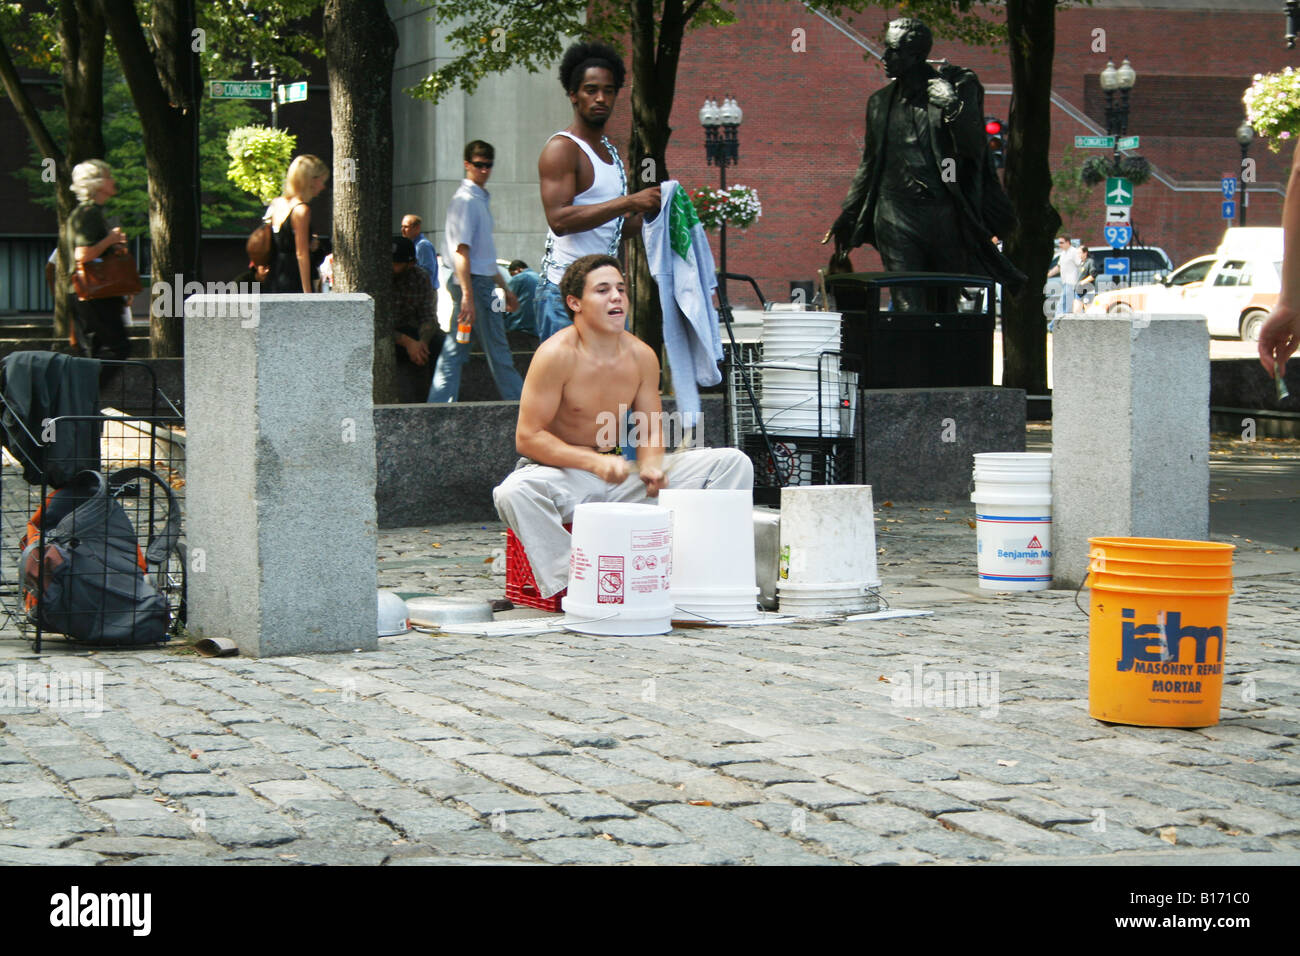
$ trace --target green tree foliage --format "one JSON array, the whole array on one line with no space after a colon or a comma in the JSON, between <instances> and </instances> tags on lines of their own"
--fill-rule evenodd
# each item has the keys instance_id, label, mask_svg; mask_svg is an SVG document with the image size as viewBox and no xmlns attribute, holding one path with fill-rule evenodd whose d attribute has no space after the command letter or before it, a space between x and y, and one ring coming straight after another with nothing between
<instances>
[{"instance_id":1,"label":"green tree foliage","mask_svg":"<svg viewBox=\"0 0 1300 956\"><path fill-rule=\"evenodd\" d=\"M1092 198L1092 186L1084 182L1081 175L1085 157L1072 146L1067 146L1051 173L1052 182L1051 203L1061 216L1064 228L1072 235L1081 232L1079 218L1098 205Z\"/></svg>"},{"instance_id":2,"label":"green tree foliage","mask_svg":"<svg viewBox=\"0 0 1300 956\"><path fill-rule=\"evenodd\" d=\"M205 78L222 79L247 76L252 62L257 62L261 71L274 66L282 80L288 82L295 78L306 78L309 70L304 61L308 59L322 59L324 55L322 36L316 31L304 28L305 23L323 6L324 0L260 0L252 4L245 0L201 0L196 6L199 29L203 30L201 56Z\"/></svg>"},{"instance_id":3,"label":"green tree foliage","mask_svg":"<svg viewBox=\"0 0 1300 956\"><path fill-rule=\"evenodd\" d=\"M625 0L547 0L543 2L519 2L509 0L419 0L425 6L432 6L431 21L453 27L440 37L448 42L456 55L407 91L411 96L436 102L457 87L471 94L483 78L518 66L533 72L552 69L571 38L583 36L604 40L619 48L630 33L634 19L651 20L651 30L667 18L681 17L687 29L735 23L740 0L664 0L630 3ZM896 5L900 16L922 16L938 36L983 45L998 43L1006 35L1002 24L973 12L974 0L914 0ZM873 6L895 6L882 0L815 0L807 5L834 14L857 12Z\"/></svg>"},{"instance_id":4,"label":"green tree foliage","mask_svg":"<svg viewBox=\"0 0 1300 956\"><path fill-rule=\"evenodd\" d=\"M119 193L112 201L111 213L130 236L148 233L148 188L141 125L126 83L114 63L105 66L103 131L106 149L105 159L113 169ZM200 145L203 198L203 228L209 232L242 232L249 222L262 214L258 202L226 179L226 140L229 130L257 120L257 111L243 100L204 100L200 110ZM14 173L35 202L49 209L57 207L53 184L42 180L41 156L33 143L31 162ZM42 118L56 140L63 141L67 133L67 118L62 109L42 111Z\"/></svg>"},{"instance_id":5,"label":"green tree foliage","mask_svg":"<svg viewBox=\"0 0 1300 956\"><path fill-rule=\"evenodd\" d=\"M226 176L241 189L256 196L262 203L268 203L281 192L286 174L296 147L297 137L287 131L261 126L243 126L231 130L227 138L226 151L230 158Z\"/></svg>"}]
</instances>

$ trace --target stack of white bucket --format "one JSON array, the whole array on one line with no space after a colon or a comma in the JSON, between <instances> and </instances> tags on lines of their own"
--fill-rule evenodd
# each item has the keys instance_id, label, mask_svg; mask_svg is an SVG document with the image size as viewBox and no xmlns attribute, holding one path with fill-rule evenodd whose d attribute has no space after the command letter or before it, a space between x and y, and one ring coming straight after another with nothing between
<instances>
[{"instance_id":1,"label":"stack of white bucket","mask_svg":"<svg viewBox=\"0 0 1300 956\"><path fill-rule=\"evenodd\" d=\"M840 396L844 386L838 355L821 358L823 352L840 350L841 314L832 312L802 312L768 311L763 316L763 357L760 402L764 424L774 433L782 435L836 437L841 434ZM847 433L852 434L852 426L847 425Z\"/></svg>"},{"instance_id":2,"label":"stack of white bucket","mask_svg":"<svg viewBox=\"0 0 1300 956\"><path fill-rule=\"evenodd\" d=\"M977 562L980 589L1004 591L1029 591L1049 588L1052 578L1051 523L1051 453L982 453L974 455L974 491L971 496L976 507L977 529Z\"/></svg>"},{"instance_id":3,"label":"stack of white bucket","mask_svg":"<svg viewBox=\"0 0 1300 956\"><path fill-rule=\"evenodd\" d=\"M777 586L780 612L802 616L821 616L876 611L879 607L878 589L881 583L877 571L872 486L836 485L830 486L786 487L781 490L780 565Z\"/></svg>"}]
</instances>

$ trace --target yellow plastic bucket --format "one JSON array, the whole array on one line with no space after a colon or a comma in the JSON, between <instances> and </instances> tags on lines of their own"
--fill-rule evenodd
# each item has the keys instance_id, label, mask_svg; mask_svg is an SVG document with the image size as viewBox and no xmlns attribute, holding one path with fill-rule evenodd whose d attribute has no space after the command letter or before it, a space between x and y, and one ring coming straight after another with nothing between
<instances>
[{"instance_id":1,"label":"yellow plastic bucket","mask_svg":"<svg viewBox=\"0 0 1300 956\"><path fill-rule=\"evenodd\" d=\"M1233 545L1223 543L1186 540L1134 537L1089 537L1090 558L1098 558L1163 563L1231 567Z\"/></svg>"},{"instance_id":2,"label":"yellow plastic bucket","mask_svg":"<svg viewBox=\"0 0 1300 956\"><path fill-rule=\"evenodd\" d=\"M1230 568L1222 566L1195 564L1176 564L1159 562L1133 561L1095 555L1090 557L1088 571L1093 572L1186 579L1220 579L1230 574Z\"/></svg>"},{"instance_id":3,"label":"yellow plastic bucket","mask_svg":"<svg viewBox=\"0 0 1300 956\"><path fill-rule=\"evenodd\" d=\"M1088 584L1091 590L1089 688L1089 713L1094 719L1131 725L1163 727L1204 727L1219 723L1228 604L1232 589L1231 564L1233 545L1160 539L1093 538ZM1104 561L1098 559L1097 548L1103 549Z\"/></svg>"}]
</instances>

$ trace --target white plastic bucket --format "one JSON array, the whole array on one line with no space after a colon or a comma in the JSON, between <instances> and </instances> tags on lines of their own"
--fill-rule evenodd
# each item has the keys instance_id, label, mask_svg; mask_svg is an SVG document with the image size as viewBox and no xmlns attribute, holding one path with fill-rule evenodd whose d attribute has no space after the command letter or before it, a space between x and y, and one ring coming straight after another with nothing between
<instances>
[{"instance_id":1,"label":"white plastic bucket","mask_svg":"<svg viewBox=\"0 0 1300 956\"><path fill-rule=\"evenodd\" d=\"M764 363L763 378L759 392L761 416L765 425L780 435L836 437L840 435L846 419L851 423L851 415L842 415L840 399L847 385L846 376L839 370L837 361L811 361L805 364L793 363Z\"/></svg>"},{"instance_id":2,"label":"white plastic bucket","mask_svg":"<svg viewBox=\"0 0 1300 956\"><path fill-rule=\"evenodd\" d=\"M839 351L841 347L841 314L829 312L801 312L779 314L765 313L763 327L764 358L768 360L780 360L787 357L802 356L814 357L824 351Z\"/></svg>"},{"instance_id":3,"label":"white plastic bucket","mask_svg":"<svg viewBox=\"0 0 1300 956\"><path fill-rule=\"evenodd\" d=\"M866 485L832 485L824 486L784 487L781 492L780 565L777 591L781 610L792 609L804 613L852 613L875 609L879 599L869 591L880 586L877 570L872 489Z\"/></svg>"},{"instance_id":4,"label":"white plastic bucket","mask_svg":"<svg viewBox=\"0 0 1300 956\"><path fill-rule=\"evenodd\" d=\"M1049 588L1052 576L1051 525L1051 453L985 453L974 455L974 491L970 498L976 505L978 577L981 589L1007 591L1029 591Z\"/></svg>"},{"instance_id":5,"label":"white plastic bucket","mask_svg":"<svg viewBox=\"0 0 1300 956\"><path fill-rule=\"evenodd\" d=\"M582 503L574 511L568 592L562 601L566 629L588 634L629 636L661 634L670 631L673 606L670 590L672 540L671 514L656 505L613 503Z\"/></svg>"},{"instance_id":6,"label":"white plastic bucket","mask_svg":"<svg viewBox=\"0 0 1300 956\"><path fill-rule=\"evenodd\" d=\"M671 592L675 607L674 617L681 620L724 621L753 620L757 615L758 589L755 570L753 538L753 504L751 491L722 489L682 490L668 488L660 492L658 504L673 515Z\"/></svg>"}]
</instances>

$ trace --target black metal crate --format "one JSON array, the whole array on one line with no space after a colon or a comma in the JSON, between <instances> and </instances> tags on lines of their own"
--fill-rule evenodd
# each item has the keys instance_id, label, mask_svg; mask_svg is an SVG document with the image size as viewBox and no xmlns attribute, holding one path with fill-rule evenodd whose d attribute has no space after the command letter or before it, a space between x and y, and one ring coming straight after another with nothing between
<instances>
[{"instance_id":1,"label":"black metal crate","mask_svg":"<svg viewBox=\"0 0 1300 956\"><path fill-rule=\"evenodd\" d=\"M754 464L754 500L757 505L780 505L780 488L787 486L794 487L853 483L855 476L854 438L850 436L830 438L809 436L769 434L768 439L772 450L770 456L761 434L744 435L741 448Z\"/></svg>"},{"instance_id":2,"label":"black metal crate","mask_svg":"<svg viewBox=\"0 0 1300 956\"><path fill-rule=\"evenodd\" d=\"M27 368L49 369L52 377L87 360L27 352L29 367L16 364L18 353L5 360L5 386L0 398L6 455L0 471L0 607L39 653L43 636L60 632L91 647L164 642L181 628L185 615L185 548L181 526L184 485L185 426L180 412L156 386L152 370L141 362L99 361L98 391L89 365L76 366L86 397L82 404L97 414L60 414L38 419L37 402L19 383ZM63 594L99 594L98 602L69 603ZM103 500L98 507L89 506L100 490L99 474L105 479ZM141 405L129 396L149 395L141 415ZM124 634L122 641L87 635Z\"/></svg>"}]
</instances>

